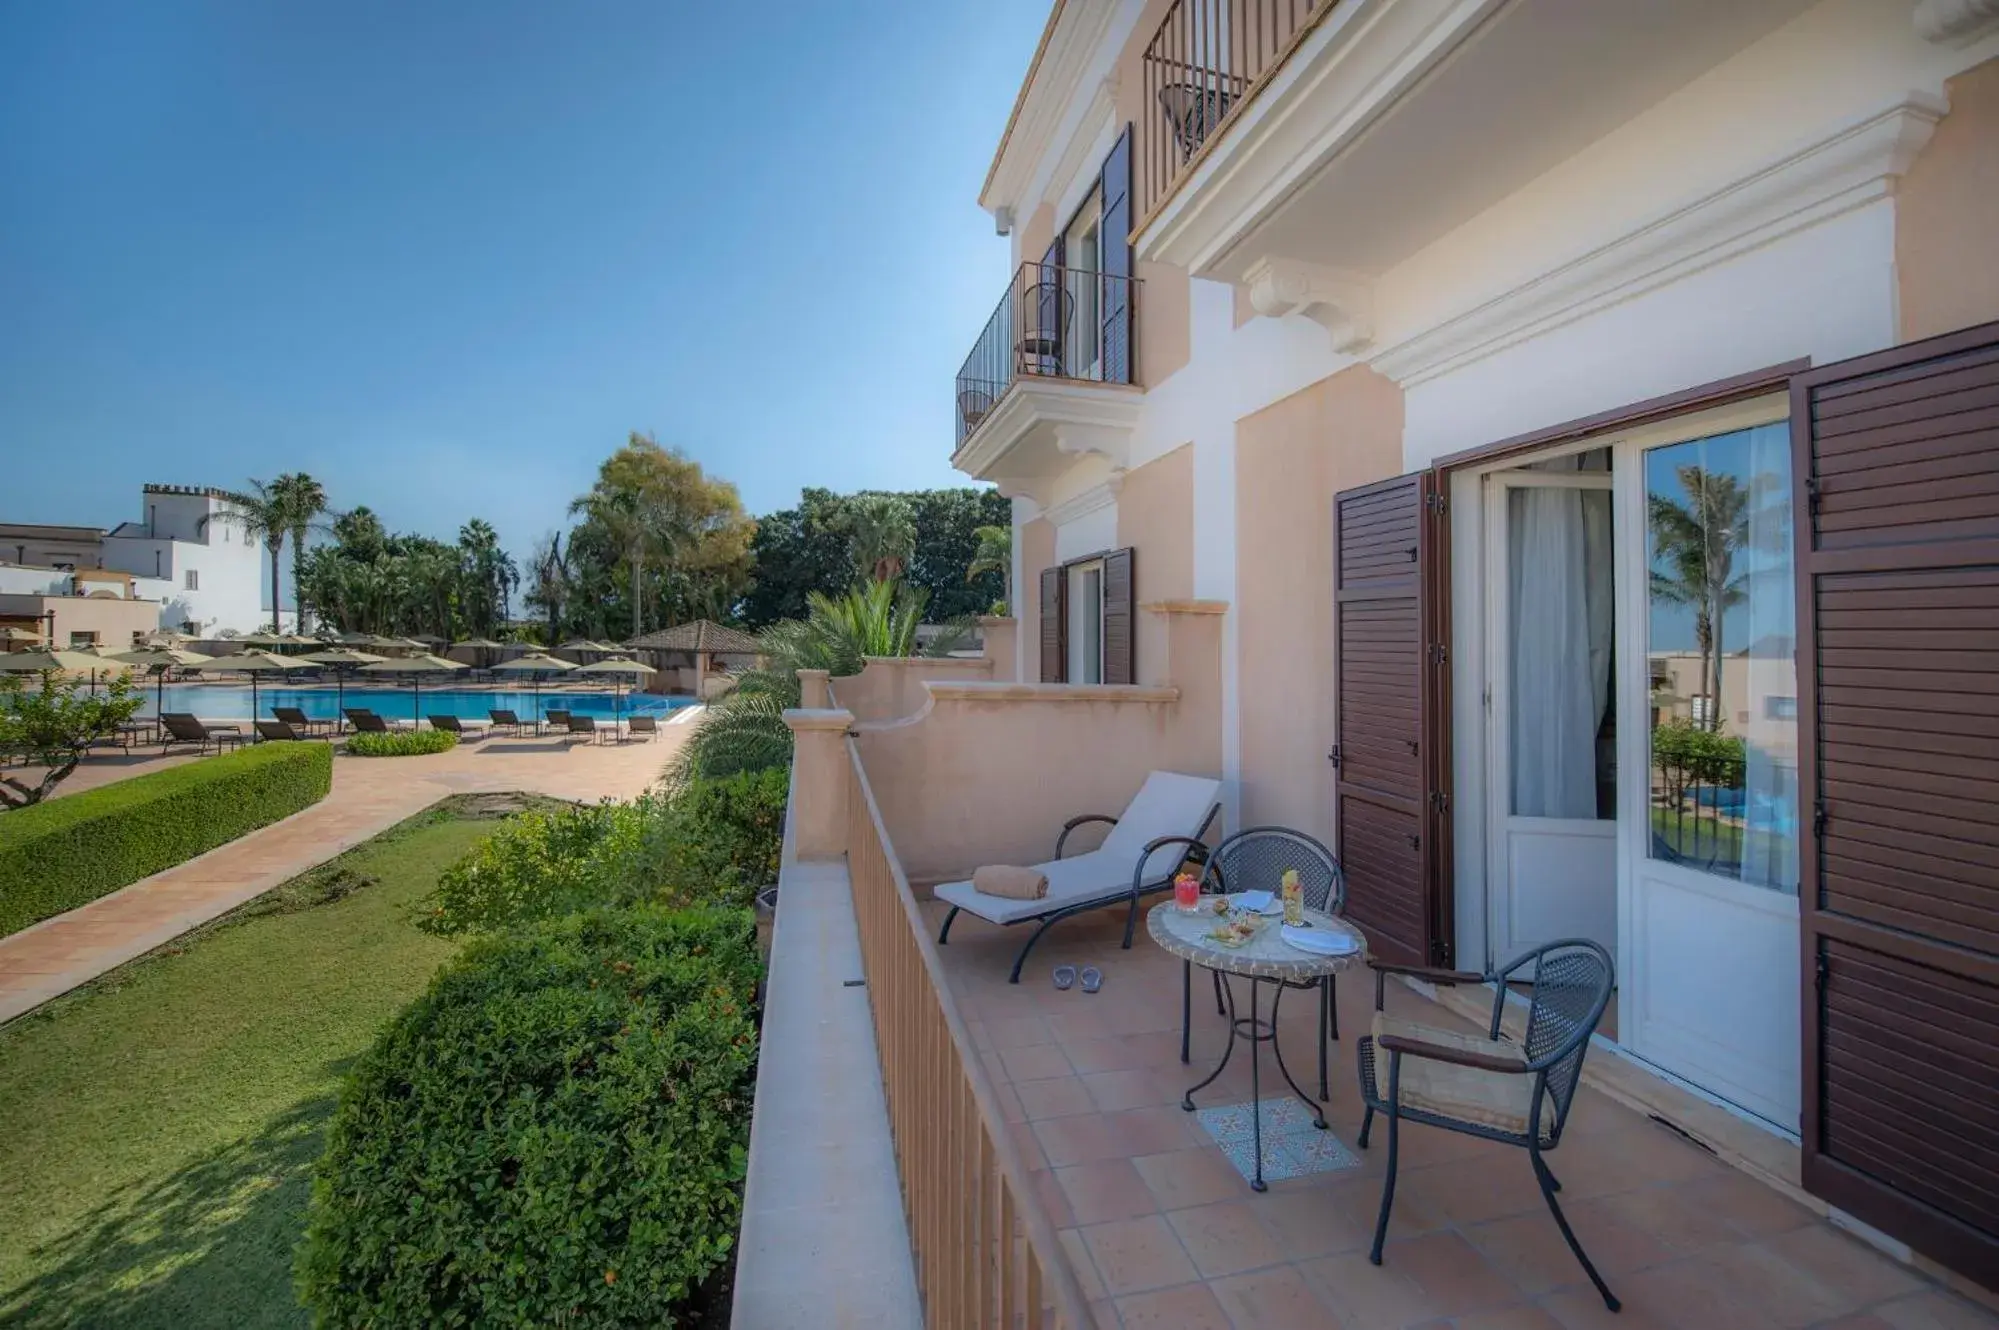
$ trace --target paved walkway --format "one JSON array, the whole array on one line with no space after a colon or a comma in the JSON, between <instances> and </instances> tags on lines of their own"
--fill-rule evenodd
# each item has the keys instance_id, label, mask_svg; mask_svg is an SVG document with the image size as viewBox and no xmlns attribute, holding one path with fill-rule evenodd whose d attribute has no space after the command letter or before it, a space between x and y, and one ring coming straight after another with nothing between
<instances>
[{"instance_id":1,"label":"paved walkway","mask_svg":"<svg viewBox=\"0 0 1999 1330\"><path fill-rule=\"evenodd\" d=\"M579 800L634 797L652 783L691 726L664 728L658 741L620 744L571 744L561 739L490 738L434 756L387 759L336 757L332 790L321 803L284 820L0 941L0 1023L6 1022L319 864L453 793L528 791ZM64 786L65 793L177 764L181 758L89 763Z\"/></svg>"}]
</instances>

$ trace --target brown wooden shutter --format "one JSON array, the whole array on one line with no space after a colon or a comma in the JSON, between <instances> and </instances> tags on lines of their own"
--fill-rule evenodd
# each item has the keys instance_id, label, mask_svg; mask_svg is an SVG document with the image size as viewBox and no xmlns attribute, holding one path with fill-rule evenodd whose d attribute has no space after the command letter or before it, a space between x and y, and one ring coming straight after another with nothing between
<instances>
[{"instance_id":1,"label":"brown wooden shutter","mask_svg":"<svg viewBox=\"0 0 1999 1330\"><path fill-rule=\"evenodd\" d=\"M1046 568L1040 573L1040 647L1041 657L1040 678L1042 682L1062 682L1066 680L1066 578L1061 566Z\"/></svg>"},{"instance_id":2,"label":"brown wooden shutter","mask_svg":"<svg viewBox=\"0 0 1999 1330\"><path fill-rule=\"evenodd\" d=\"M1439 594L1445 526L1433 476L1426 471L1343 492L1335 498L1336 613L1336 822L1338 854L1348 881L1347 912L1367 934L1373 954L1399 963L1450 964L1450 864L1447 809L1449 691L1444 608Z\"/></svg>"},{"instance_id":3,"label":"brown wooden shutter","mask_svg":"<svg viewBox=\"0 0 1999 1330\"><path fill-rule=\"evenodd\" d=\"M1135 585L1133 548L1124 548L1105 554L1104 559L1102 626L1102 679L1105 684L1132 684L1137 682L1135 667Z\"/></svg>"},{"instance_id":4,"label":"brown wooden shutter","mask_svg":"<svg viewBox=\"0 0 1999 1330\"><path fill-rule=\"evenodd\" d=\"M1935 1259L1988 1283L1999 1266L1999 791L1999 324L1990 324L1804 373L1792 381L1799 626L1803 1072L1803 1178L1809 1190Z\"/></svg>"},{"instance_id":5,"label":"brown wooden shutter","mask_svg":"<svg viewBox=\"0 0 1999 1330\"><path fill-rule=\"evenodd\" d=\"M1106 383L1132 383L1132 294L1133 254L1129 239L1131 224L1132 130L1128 123L1103 163L1100 179L1101 193L1100 245L1102 252L1102 273L1099 306L1101 313L1101 374Z\"/></svg>"}]
</instances>

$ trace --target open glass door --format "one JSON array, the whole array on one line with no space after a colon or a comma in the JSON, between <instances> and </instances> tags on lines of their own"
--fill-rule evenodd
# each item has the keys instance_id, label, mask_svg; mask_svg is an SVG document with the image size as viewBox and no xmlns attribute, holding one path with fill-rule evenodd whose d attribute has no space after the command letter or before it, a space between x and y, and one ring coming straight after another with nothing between
<instances>
[{"instance_id":1,"label":"open glass door","mask_svg":"<svg viewBox=\"0 0 1999 1330\"><path fill-rule=\"evenodd\" d=\"M1610 457L1604 448L1487 476L1486 566L1499 573L1490 581L1486 625L1491 809L1488 854L1487 928L1492 959L1502 961L1538 945L1575 936L1595 941L1617 954L1616 711L1612 682L1615 578Z\"/></svg>"},{"instance_id":2,"label":"open glass door","mask_svg":"<svg viewBox=\"0 0 1999 1330\"><path fill-rule=\"evenodd\" d=\"M1793 1133L1798 1129L1798 734L1790 441L1783 400L1770 398L1647 429L1618 443L1619 524L1631 551L1619 587L1619 711L1630 719L1620 736L1622 893L1620 1043L1668 1071Z\"/></svg>"}]
</instances>

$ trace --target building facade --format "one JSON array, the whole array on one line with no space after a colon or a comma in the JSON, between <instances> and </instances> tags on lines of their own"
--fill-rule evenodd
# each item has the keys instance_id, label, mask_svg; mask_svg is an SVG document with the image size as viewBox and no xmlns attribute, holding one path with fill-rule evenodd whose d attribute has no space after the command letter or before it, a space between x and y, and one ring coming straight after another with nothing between
<instances>
[{"instance_id":1,"label":"building facade","mask_svg":"<svg viewBox=\"0 0 1999 1330\"><path fill-rule=\"evenodd\" d=\"M1070 0L1056 5L980 198L1011 239L1015 274L955 383L955 466L1013 496L1018 680L1111 686L1171 682L1175 614L1219 615L1220 668L1213 699L1176 723L1211 727L1231 825L1289 824L1338 848L1353 914L1383 956L1477 970L1559 936L1602 940L1619 962L1616 1050L1798 1145L1805 1187L1884 1237L1969 1274L1999 1269L1999 1162L1951 1143L1984 1132L1999 1064L1999 551L1999 9L1975 0L1762 0L1579 7L1538 0Z\"/></svg>"},{"instance_id":2,"label":"building facade","mask_svg":"<svg viewBox=\"0 0 1999 1330\"><path fill-rule=\"evenodd\" d=\"M58 572L102 568L137 578L140 597L161 603L160 626L206 636L249 633L271 625L268 551L247 534L225 490L148 483L142 488L142 516L106 531L83 527L0 524L0 557ZM294 615L284 614L285 627L291 627Z\"/></svg>"}]
</instances>

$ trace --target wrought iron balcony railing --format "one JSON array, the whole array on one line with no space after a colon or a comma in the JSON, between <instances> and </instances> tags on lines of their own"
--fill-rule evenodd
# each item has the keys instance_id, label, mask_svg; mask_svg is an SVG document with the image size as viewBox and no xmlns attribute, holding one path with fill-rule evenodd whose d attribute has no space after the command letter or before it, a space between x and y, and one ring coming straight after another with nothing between
<instances>
[{"instance_id":1,"label":"wrought iron balcony railing","mask_svg":"<svg viewBox=\"0 0 1999 1330\"><path fill-rule=\"evenodd\" d=\"M1025 263L1016 272L956 378L956 445L962 445L1018 378L1029 376L1121 384L1132 383L1132 326L1136 281L1129 277L1051 264Z\"/></svg>"},{"instance_id":2,"label":"wrought iron balcony railing","mask_svg":"<svg viewBox=\"0 0 1999 1330\"><path fill-rule=\"evenodd\" d=\"M1137 185L1141 230L1227 126L1337 0L1173 0L1141 61L1146 111L1138 119Z\"/></svg>"}]
</instances>

